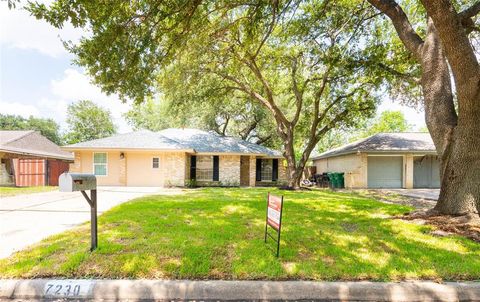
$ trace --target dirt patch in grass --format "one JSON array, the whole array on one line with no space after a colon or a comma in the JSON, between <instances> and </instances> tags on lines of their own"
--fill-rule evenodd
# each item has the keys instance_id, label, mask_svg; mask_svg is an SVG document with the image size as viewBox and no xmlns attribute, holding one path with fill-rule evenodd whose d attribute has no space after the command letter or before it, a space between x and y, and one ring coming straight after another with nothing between
<instances>
[{"instance_id":1,"label":"dirt patch in grass","mask_svg":"<svg viewBox=\"0 0 480 302\"><path fill-rule=\"evenodd\" d=\"M395 216L392 218L411 221L418 224L435 226L435 230L431 232L432 235L441 237L453 235L454 234L463 236L480 243L480 216L476 215L455 216L443 215L432 215L430 211L436 203L435 201L426 199L405 196L386 190L357 190L356 193L365 196L376 199L384 203L404 205L414 207L416 210L401 216Z\"/></svg>"},{"instance_id":2,"label":"dirt patch in grass","mask_svg":"<svg viewBox=\"0 0 480 302\"><path fill-rule=\"evenodd\" d=\"M439 236L446 236L454 234L460 235L466 237L480 243L480 216L471 214L462 216L440 215L433 215L426 211L417 211L401 216L394 217L404 220L414 221L418 223L432 225L436 227L436 230L432 231L432 235Z\"/></svg>"}]
</instances>

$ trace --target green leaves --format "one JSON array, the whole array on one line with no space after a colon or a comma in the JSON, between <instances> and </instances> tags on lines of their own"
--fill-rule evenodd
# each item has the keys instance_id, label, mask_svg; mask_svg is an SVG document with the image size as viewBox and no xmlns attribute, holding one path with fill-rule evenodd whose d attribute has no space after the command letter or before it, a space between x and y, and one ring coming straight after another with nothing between
<instances>
[{"instance_id":1,"label":"green leaves","mask_svg":"<svg viewBox=\"0 0 480 302\"><path fill-rule=\"evenodd\" d=\"M65 135L65 139L68 144L72 144L76 143L110 136L116 132L116 128L113 123L111 115L109 111L88 100L82 100L68 105L67 114L67 121L69 132Z\"/></svg>"},{"instance_id":2,"label":"green leaves","mask_svg":"<svg viewBox=\"0 0 480 302\"><path fill-rule=\"evenodd\" d=\"M31 116L27 119L17 115L8 115L0 114L0 130L35 130L40 131L41 134L53 142L61 146L63 142L59 131L59 126L53 119L37 118Z\"/></svg>"}]
</instances>

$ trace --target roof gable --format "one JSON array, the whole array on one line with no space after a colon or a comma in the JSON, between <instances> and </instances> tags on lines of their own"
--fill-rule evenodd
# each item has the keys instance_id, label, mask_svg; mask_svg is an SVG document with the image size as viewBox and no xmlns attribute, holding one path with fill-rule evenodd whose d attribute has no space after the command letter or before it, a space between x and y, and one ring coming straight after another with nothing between
<instances>
[{"instance_id":1,"label":"roof gable","mask_svg":"<svg viewBox=\"0 0 480 302\"><path fill-rule=\"evenodd\" d=\"M63 151L60 147L46 138L36 131L31 130L29 131L0 131L0 150L7 152L34 156L69 160L73 160L73 155L69 152Z\"/></svg>"},{"instance_id":2,"label":"roof gable","mask_svg":"<svg viewBox=\"0 0 480 302\"><path fill-rule=\"evenodd\" d=\"M317 156L312 158L313 160L357 152L409 152L437 152L429 133L417 133L411 132L409 133L379 133L343 146L325 152Z\"/></svg>"}]
</instances>

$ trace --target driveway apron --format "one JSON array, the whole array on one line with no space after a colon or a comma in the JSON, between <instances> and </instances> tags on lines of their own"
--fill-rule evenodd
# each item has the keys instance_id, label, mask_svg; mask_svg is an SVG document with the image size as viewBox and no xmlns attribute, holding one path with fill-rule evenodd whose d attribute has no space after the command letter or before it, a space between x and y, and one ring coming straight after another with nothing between
<instances>
[{"instance_id":1,"label":"driveway apron","mask_svg":"<svg viewBox=\"0 0 480 302\"><path fill-rule=\"evenodd\" d=\"M82 223L90 220L90 209L88 204L80 192L65 193L56 191L48 192L0 198L0 258L7 257L13 253L39 241L51 235L56 234L74 227ZM137 197L154 194L158 194L162 191L158 188L144 187L98 187L98 215L115 206Z\"/></svg>"}]
</instances>

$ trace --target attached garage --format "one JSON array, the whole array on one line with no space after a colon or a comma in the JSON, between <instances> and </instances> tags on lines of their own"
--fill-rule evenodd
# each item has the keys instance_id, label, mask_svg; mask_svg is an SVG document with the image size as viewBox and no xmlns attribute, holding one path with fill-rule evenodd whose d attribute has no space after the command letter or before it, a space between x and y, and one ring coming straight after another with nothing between
<instances>
[{"instance_id":1,"label":"attached garage","mask_svg":"<svg viewBox=\"0 0 480 302\"><path fill-rule=\"evenodd\" d=\"M436 150L429 133L379 133L374 135L323 153L313 158L317 173L336 172L343 172L345 176L345 188L440 188L440 182L439 163Z\"/></svg>"},{"instance_id":2,"label":"attached garage","mask_svg":"<svg viewBox=\"0 0 480 302\"><path fill-rule=\"evenodd\" d=\"M368 188L402 188L402 176L403 156L368 156L368 170L367 174L368 178Z\"/></svg>"},{"instance_id":3,"label":"attached garage","mask_svg":"<svg viewBox=\"0 0 480 302\"><path fill-rule=\"evenodd\" d=\"M427 155L423 156L414 156L414 169L413 176L414 174L413 188L440 188L440 164L437 156Z\"/></svg>"}]
</instances>

